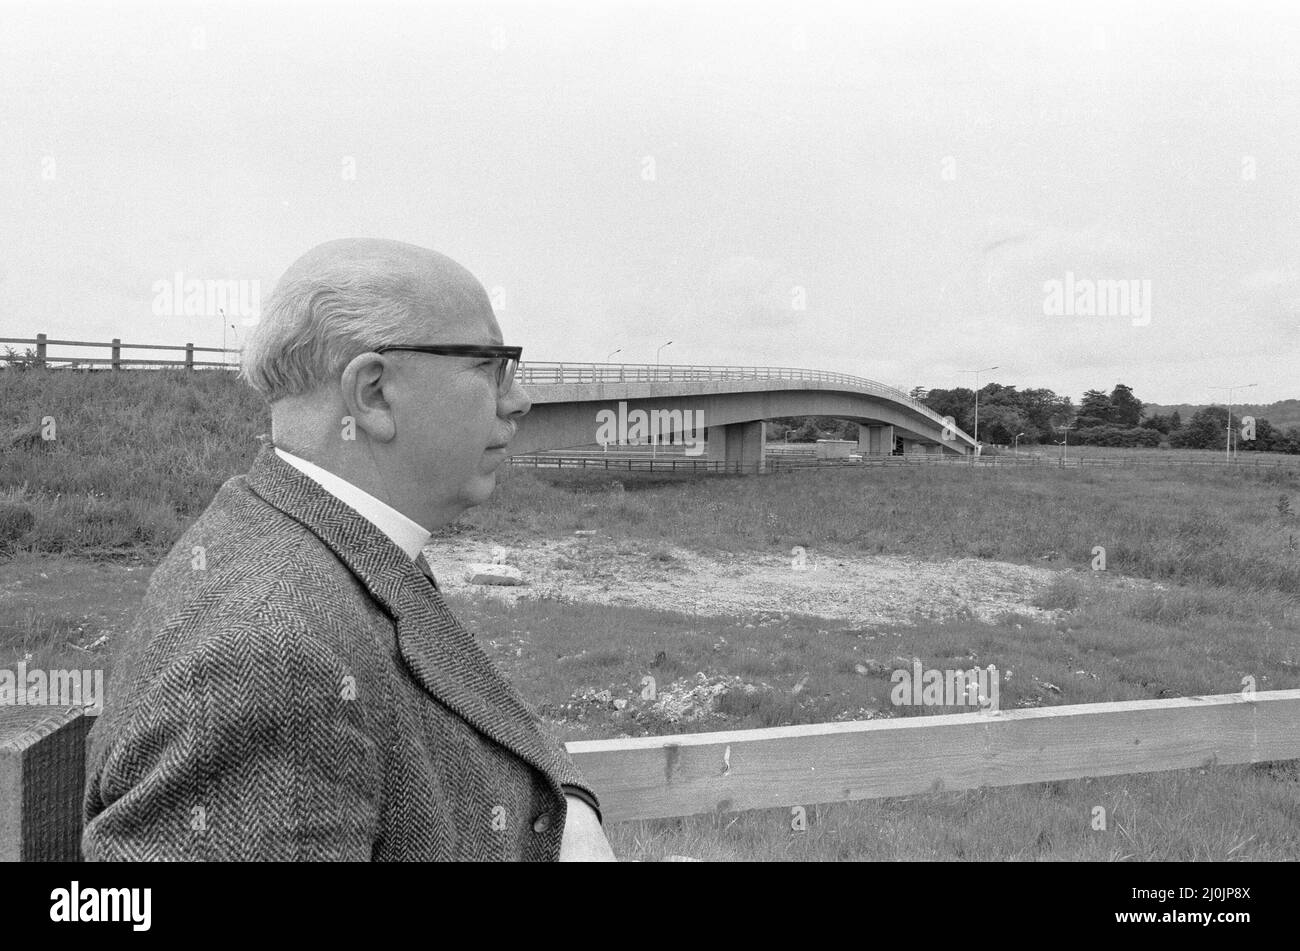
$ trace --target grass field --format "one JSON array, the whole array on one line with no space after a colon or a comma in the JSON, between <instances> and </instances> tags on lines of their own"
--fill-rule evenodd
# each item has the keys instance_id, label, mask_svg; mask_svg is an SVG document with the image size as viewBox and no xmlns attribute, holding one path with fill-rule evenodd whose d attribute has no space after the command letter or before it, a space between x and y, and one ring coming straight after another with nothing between
<instances>
[{"instance_id":1,"label":"grass field","mask_svg":"<svg viewBox=\"0 0 1300 951\"><path fill-rule=\"evenodd\" d=\"M1227 462L1222 448L1217 450L1127 447L1076 446L1071 443L1065 454L1069 460L1114 460L1137 464L1163 464L1190 463L1196 465L1216 465ZM1300 455L1276 452L1245 451L1234 441L1235 450L1233 464L1245 467L1278 465L1300 468ZM1055 461L1063 455L1060 445L1022 445L1018 447L999 447L990 451L1003 457L1038 457Z\"/></svg>"},{"instance_id":2,"label":"grass field","mask_svg":"<svg viewBox=\"0 0 1300 951\"><path fill-rule=\"evenodd\" d=\"M935 669L994 663L1003 674L1002 708L1234 692L1248 674L1262 690L1300 687L1300 473L1289 469L1142 468L1117 470L938 467L931 469L828 470L755 477L623 480L624 492L596 474L504 471L492 502L465 515L454 531L506 546L594 531L671 566L673 547L717 555L743 571L746 560L802 547L825 564L889 554L943 561L964 558L1047 567L1056 573L1034 596L1046 619L1009 611L991 623L963 616L869 625L787 613L704 618L671 602L653 609L540 598L507 604L487 595L452 595L452 603L556 734L567 740L958 711L890 706L888 670L914 655ZM1 665L27 654L48 666L111 666L114 635L128 625L151 567L226 478L245 471L270 423L264 406L229 376L215 373L64 374L0 372L0 445L11 445L0 457ZM1255 859L1300 858L1300 773L1293 762L1075 781L809 808L807 831L792 831L789 810L616 824L610 836L623 857L850 859ZM639 694L648 675L669 695L688 693L700 678L748 683L752 691L731 690L700 717L674 717ZM32 440L32 428L48 415L57 422L57 440ZM566 570L597 574L604 566L578 558ZM1097 805L1110 816L1105 832L1090 826ZM1090 570L1104 547L1105 572Z\"/></svg>"}]
</instances>

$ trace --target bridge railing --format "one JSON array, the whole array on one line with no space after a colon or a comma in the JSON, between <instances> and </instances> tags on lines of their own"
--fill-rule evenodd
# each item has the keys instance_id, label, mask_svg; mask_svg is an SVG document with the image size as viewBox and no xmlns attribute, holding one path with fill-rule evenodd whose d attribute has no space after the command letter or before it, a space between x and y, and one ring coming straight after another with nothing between
<instances>
[{"instance_id":1,"label":"bridge railing","mask_svg":"<svg viewBox=\"0 0 1300 951\"><path fill-rule=\"evenodd\" d=\"M668 382L753 381L769 380L826 383L885 397L913 409L941 426L945 425L945 419L929 407L897 389L873 380L839 372L788 367L624 364L557 362L529 362L520 364L518 375L523 386L536 385L579 383L645 383ZM973 445L973 438L960 430L956 430L958 437Z\"/></svg>"},{"instance_id":2,"label":"bridge railing","mask_svg":"<svg viewBox=\"0 0 1300 951\"><path fill-rule=\"evenodd\" d=\"M512 456L506 461L513 466L538 469L591 469L607 471L753 474L761 469L757 463L745 464L699 458L685 458L679 455L667 455L653 458L647 454L609 456L601 453L581 454L557 454L540 453Z\"/></svg>"},{"instance_id":3,"label":"bridge railing","mask_svg":"<svg viewBox=\"0 0 1300 951\"><path fill-rule=\"evenodd\" d=\"M783 367L625 364L555 362L520 363L518 377L523 385L578 383L633 383L779 380L826 383L885 397L910 408L941 426L945 425L944 418L925 405L897 389L869 379L831 371ZM239 350L205 347L122 343L120 339L104 342L52 340L42 333L33 338L0 338L0 344L34 345L34 362L39 366L105 366L115 369L137 366L225 367L234 368L227 360L229 354L241 355ZM110 357L49 356L48 347L108 348ZM185 351L185 360L122 358L121 350ZM195 360L195 353L222 353L222 361ZM973 446L973 438L960 430L955 430L956 436Z\"/></svg>"}]
</instances>

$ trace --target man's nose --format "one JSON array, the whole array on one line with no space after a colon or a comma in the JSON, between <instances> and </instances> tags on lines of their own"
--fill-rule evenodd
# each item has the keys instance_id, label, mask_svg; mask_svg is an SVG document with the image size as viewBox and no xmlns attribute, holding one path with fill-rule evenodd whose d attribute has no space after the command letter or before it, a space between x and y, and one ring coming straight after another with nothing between
<instances>
[{"instance_id":1,"label":"man's nose","mask_svg":"<svg viewBox=\"0 0 1300 951\"><path fill-rule=\"evenodd\" d=\"M521 417L530 411L532 402L521 384L516 380L512 385L510 390L503 399L501 406L503 416L510 417Z\"/></svg>"}]
</instances>

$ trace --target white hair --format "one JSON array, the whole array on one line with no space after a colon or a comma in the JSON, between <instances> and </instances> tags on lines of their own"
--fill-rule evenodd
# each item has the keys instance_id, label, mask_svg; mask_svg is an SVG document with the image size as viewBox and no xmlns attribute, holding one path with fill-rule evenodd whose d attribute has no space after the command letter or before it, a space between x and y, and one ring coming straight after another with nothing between
<instances>
[{"instance_id":1,"label":"white hair","mask_svg":"<svg viewBox=\"0 0 1300 951\"><path fill-rule=\"evenodd\" d=\"M372 263L335 266L309 278L282 281L273 293L243 351L241 377L270 403L288 397L307 393L326 383L337 380L348 363L357 356L383 345L401 343L409 335L419 298L415 283L408 274L374 267Z\"/></svg>"}]
</instances>

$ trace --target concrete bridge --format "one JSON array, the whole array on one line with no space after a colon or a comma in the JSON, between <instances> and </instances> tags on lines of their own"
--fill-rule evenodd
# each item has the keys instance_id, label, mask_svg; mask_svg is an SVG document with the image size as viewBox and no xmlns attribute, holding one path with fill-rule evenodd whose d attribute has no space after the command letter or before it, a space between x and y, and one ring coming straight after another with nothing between
<instances>
[{"instance_id":1,"label":"concrete bridge","mask_svg":"<svg viewBox=\"0 0 1300 951\"><path fill-rule=\"evenodd\" d=\"M859 423L859 452L874 455L890 455L897 439L904 452L969 453L975 442L963 431L945 426L944 418L900 391L868 379L833 372L790 368L533 362L520 365L518 378L533 401L533 410L522 420L511 450L516 454L594 446L615 434L658 436L659 443L686 442L687 454L747 470L764 471L764 419L797 416L829 416Z\"/></svg>"}]
</instances>

